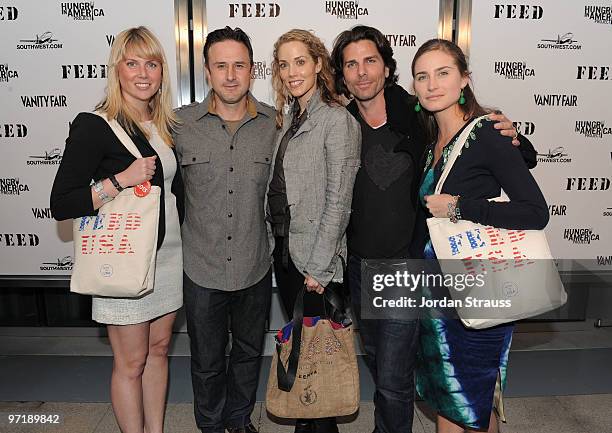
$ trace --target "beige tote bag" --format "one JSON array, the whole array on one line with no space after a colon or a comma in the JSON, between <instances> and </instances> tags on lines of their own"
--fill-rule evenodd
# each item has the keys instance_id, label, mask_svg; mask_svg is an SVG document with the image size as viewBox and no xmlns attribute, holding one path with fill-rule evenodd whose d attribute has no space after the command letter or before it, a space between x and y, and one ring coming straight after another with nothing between
<instances>
[{"instance_id":1,"label":"beige tote bag","mask_svg":"<svg viewBox=\"0 0 612 433\"><path fill-rule=\"evenodd\" d=\"M447 218L431 218L427 220L431 241L444 275L478 274L484 283L459 291L449 286L451 297L461 303L455 308L464 325L469 328L481 329L538 315L565 305L567 297L543 230L511 230L491 227L464 220L453 223ZM441 193L442 187L469 134L482 117L467 126L457 140L435 189L435 194ZM484 310L477 305L486 305L486 301L503 301L503 307ZM501 197L493 200L501 201ZM485 301L479 303L473 300Z\"/></svg>"},{"instance_id":2,"label":"beige tote bag","mask_svg":"<svg viewBox=\"0 0 612 433\"><path fill-rule=\"evenodd\" d=\"M148 195L141 197L137 196L134 191L137 186L125 189L111 201L99 208L97 215L80 217L73 220L74 255L75 259L70 286L72 292L83 294L110 297L140 297L153 289L157 246L159 213L161 188L153 185ZM137 158L142 157L136 146L115 119L108 120L104 114L95 113L107 121L115 134L127 149Z\"/></svg>"}]
</instances>

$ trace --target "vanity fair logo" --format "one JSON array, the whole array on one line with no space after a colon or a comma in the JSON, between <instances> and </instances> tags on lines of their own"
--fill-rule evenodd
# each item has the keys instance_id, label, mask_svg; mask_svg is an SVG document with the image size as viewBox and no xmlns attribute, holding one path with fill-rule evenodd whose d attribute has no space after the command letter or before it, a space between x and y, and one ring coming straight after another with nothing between
<instances>
[{"instance_id":1,"label":"vanity fair logo","mask_svg":"<svg viewBox=\"0 0 612 433\"><path fill-rule=\"evenodd\" d=\"M0 21L12 21L17 20L19 13L17 8L12 6L0 6Z\"/></svg>"},{"instance_id":2,"label":"vanity fair logo","mask_svg":"<svg viewBox=\"0 0 612 433\"><path fill-rule=\"evenodd\" d=\"M31 208L32 212L33 215L35 219L45 219L45 220L49 219L53 219L52 214L50 208L46 207L48 208Z\"/></svg>"},{"instance_id":3,"label":"vanity fair logo","mask_svg":"<svg viewBox=\"0 0 612 433\"><path fill-rule=\"evenodd\" d=\"M60 4L61 8L61 14L77 21L92 21L96 18L105 16L103 9L95 7L95 1L89 1L87 2L63 2Z\"/></svg>"},{"instance_id":4,"label":"vanity fair logo","mask_svg":"<svg viewBox=\"0 0 612 433\"><path fill-rule=\"evenodd\" d=\"M50 108L67 107L67 97L64 95L38 95L34 96L21 96L21 102L25 108Z\"/></svg>"},{"instance_id":5,"label":"vanity fair logo","mask_svg":"<svg viewBox=\"0 0 612 433\"><path fill-rule=\"evenodd\" d=\"M577 95L555 94L534 94L534 100L535 104L539 106L562 107L577 107Z\"/></svg>"},{"instance_id":6,"label":"vanity fair logo","mask_svg":"<svg viewBox=\"0 0 612 433\"><path fill-rule=\"evenodd\" d=\"M384 35L392 47L417 47L417 42L416 35L412 34L388 34Z\"/></svg>"},{"instance_id":7,"label":"vanity fair logo","mask_svg":"<svg viewBox=\"0 0 612 433\"><path fill-rule=\"evenodd\" d=\"M578 41L574 40L574 34L569 32L562 35L558 34L556 39L541 39L540 43L537 44L537 49L569 50L581 50L582 46L578 44Z\"/></svg>"},{"instance_id":8,"label":"vanity fair logo","mask_svg":"<svg viewBox=\"0 0 612 433\"><path fill-rule=\"evenodd\" d=\"M542 19L545 10L540 6L536 5L514 4L496 4L494 11L494 18L499 19L527 19L538 20Z\"/></svg>"},{"instance_id":9,"label":"vanity fair logo","mask_svg":"<svg viewBox=\"0 0 612 433\"><path fill-rule=\"evenodd\" d=\"M38 50L59 49L63 48L63 44L59 42L59 40L54 38L53 32L47 31L39 35L40 34L36 34L35 38L29 39L21 39L20 41L21 43L17 45L17 50Z\"/></svg>"},{"instance_id":10,"label":"vanity fair logo","mask_svg":"<svg viewBox=\"0 0 612 433\"><path fill-rule=\"evenodd\" d=\"M8 64L0 64L0 83L3 83L8 82L12 79L14 79L18 78L18 71L14 70L11 69Z\"/></svg>"},{"instance_id":11,"label":"vanity fair logo","mask_svg":"<svg viewBox=\"0 0 612 433\"><path fill-rule=\"evenodd\" d=\"M369 14L368 8L360 6L359 0L352 1L325 1L325 13L335 16L339 19L343 19L356 20L363 16L368 16Z\"/></svg>"},{"instance_id":12,"label":"vanity fair logo","mask_svg":"<svg viewBox=\"0 0 612 433\"><path fill-rule=\"evenodd\" d=\"M40 271L72 271L74 263L72 256L66 256L62 258L57 258L55 261L43 262L40 267Z\"/></svg>"},{"instance_id":13,"label":"vanity fair logo","mask_svg":"<svg viewBox=\"0 0 612 433\"><path fill-rule=\"evenodd\" d=\"M563 239L573 243L574 244L589 245L593 242L599 241L600 239L599 234L595 233L592 228L569 228L564 230Z\"/></svg>"},{"instance_id":14,"label":"vanity fair logo","mask_svg":"<svg viewBox=\"0 0 612 433\"><path fill-rule=\"evenodd\" d=\"M548 206L550 216L567 216L567 205L563 204L552 204Z\"/></svg>"},{"instance_id":15,"label":"vanity fair logo","mask_svg":"<svg viewBox=\"0 0 612 433\"><path fill-rule=\"evenodd\" d=\"M261 80L267 80L272 74L272 70L271 66L272 65L268 66L266 61L254 61L251 77L252 79Z\"/></svg>"},{"instance_id":16,"label":"vanity fair logo","mask_svg":"<svg viewBox=\"0 0 612 433\"><path fill-rule=\"evenodd\" d=\"M612 6L585 6L585 10L584 17L597 23L602 24L612 24Z\"/></svg>"},{"instance_id":17,"label":"vanity fair logo","mask_svg":"<svg viewBox=\"0 0 612 433\"><path fill-rule=\"evenodd\" d=\"M28 131L26 125L22 124L0 124L0 137L5 138L23 138L27 136Z\"/></svg>"},{"instance_id":18,"label":"vanity fair logo","mask_svg":"<svg viewBox=\"0 0 612 433\"><path fill-rule=\"evenodd\" d=\"M528 135L532 135L535 133L536 127L535 123L531 122L523 121L525 122L515 122L513 123L518 132L526 136Z\"/></svg>"},{"instance_id":19,"label":"vanity fair logo","mask_svg":"<svg viewBox=\"0 0 612 433\"><path fill-rule=\"evenodd\" d=\"M115 35L108 35L107 33L106 37L106 41L109 47L111 47L115 40Z\"/></svg>"},{"instance_id":20,"label":"vanity fair logo","mask_svg":"<svg viewBox=\"0 0 612 433\"><path fill-rule=\"evenodd\" d=\"M527 66L526 62L522 61L496 61L494 64L494 73L498 75L507 79L514 80L524 80L528 77L535 77L535 70Z\"/></svg>"},{"instance_id":21,"label":"vanity fair logo","mask_svg":"<svg viewBox=\"0 0 612 433\"><path fill-rule=\"evenodd\" d=\"M606 126L605 121L576 121L575 126L575 133L583 136L587 138L597 138L601 139L606 135L612 135L612 127Z\"/></svg>"},{"instance_id":22,"label":"vanity fair logo","mask_svg":"<svg viewBox=\"0 0 612 433\"><path fill-rule=\"evenodd\" d=\"M553 149L549 149L547 153L537 153L538 159L537 157L538 162L543 163L569 163L573 160L571 158L567 158L568 154L564 152L564 148L560 146Z\"/></svg>"},{"instance_id":23,"label":"vanity fair logo","mask_svg":"<svg viewBox=\"0 0 612 433\"><path fill-rule=\"evenodd\" d=\"M21 195L22 193L29 192L29 186L26 184L21 182L19 178L0 178L0 194L5 195Z\"/></svg>"},{"instance_id":24,"label":"vanity fair logo","mask_svg":"<svg viewBox=\"0 0 612 433\"><path fill-rule=\"evenodd\" d=\"M229 18L262 18L269 17L273 18L280 16L280 5L273 3L229 3Z\"/></svg>"},{"instance_id":25,"label":"vanity fair logo","mask_svg":"<svg viewBox=\"0 0 612 433\"><path fill-rule=\"evenodd\" d=\"M612 266L612 255L608 255L610 256L597 256L597 264L600 266Z\"/></svg>"},{"instance_id":26,"label":"vanity fair logo","mask_svg":"<svg viewBox=\"0 0 612 433\"><path fill-rule=\"evenodd\" d=\"M37 155L29 156L30 160L25 163L29 166L54 165L60 165L62 157L62 153L60 148L55 148L50 151L46 151L41 155Z\"/></svg>"}]
</instances>

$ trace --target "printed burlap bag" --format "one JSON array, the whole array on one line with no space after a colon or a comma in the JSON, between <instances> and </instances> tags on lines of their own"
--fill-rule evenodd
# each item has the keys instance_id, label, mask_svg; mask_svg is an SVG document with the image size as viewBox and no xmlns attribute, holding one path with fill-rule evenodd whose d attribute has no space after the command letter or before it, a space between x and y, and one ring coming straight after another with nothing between
<instances>
[{"instance_id":1,"label":"printed burlap bag","mask_svg":"<svg viewBox=\"0 0 612 433\"><path fill-rule=\"evenodd\" d=\"M301 293L296 302L293 321L279 332L267 387L266 408L272 415L283 418L322 418L349 415L358 411L360 398L359 385L359 376L354 345L354 333L350 325L350 321L342 320L343 324L326 319L303 317L303 302ZM328 301L336 310L340 311L337 295L326 289L325 294ZM331 317L338 317L335 313Z\"/></svg>"}]
</instances>

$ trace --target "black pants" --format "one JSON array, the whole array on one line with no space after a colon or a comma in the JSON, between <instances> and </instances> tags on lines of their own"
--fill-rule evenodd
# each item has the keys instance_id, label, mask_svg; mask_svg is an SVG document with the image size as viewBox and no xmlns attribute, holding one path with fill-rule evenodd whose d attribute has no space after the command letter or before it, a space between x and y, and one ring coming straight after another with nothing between
<instances>
[{"instance_id":1,"label":"black pants","mask_svg":"<svg viewBox=\"0 0 612 433\"><path fill-rule=\"evenodd\" d=\"M225 291L206 288L199 286L184 273L184 302L191 349L191 372L194 397L194 410L197 427L204 433L223 433L226 428L239 428L251 423L250 416L255 405L266 322L269 312L271 297L271 271L263 279L251 287L236 291ZM232 334L232 346L227 365L225 354L228 341L228 327Z\"/></svg>"},{"instance_id":2,"label":"black pants","mask_svg":"<svg viewBox=\"0 0 612 433\"><path fill-rule=\"evenodd\" d=\"M273 253L274 261L274 269L277 285L282 303L289 320L292 320L294 307L297 297L304 285L304 275L297 269L290 256L288 258L288 266L286 269L283 264L282 251L284 238L280 237L275 237L275 248ZM314 292L305 292L304 297L304 317L321 316L326 316L326 311L331 311L328 304L325 304L325 297Z\"/></svg>"}]
</instances>

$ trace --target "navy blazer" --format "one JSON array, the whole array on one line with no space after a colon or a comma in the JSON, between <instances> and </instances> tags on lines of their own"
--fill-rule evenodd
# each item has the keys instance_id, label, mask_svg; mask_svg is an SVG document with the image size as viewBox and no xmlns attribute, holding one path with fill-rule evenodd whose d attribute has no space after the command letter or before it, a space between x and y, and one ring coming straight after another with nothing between
<instances>
[{"instance_id":1,"label":"navy blazer","mask_svg":"<svg viewBox=\"0 0 612 433\"><path fill-rule=\"evenodd\" d=\"M94 210L91 194L91 180L98 181L123 171L129 167L136 158L130 153L116 136L106 121L96 114L84 112L79 113L71 125L62 160L54 181L50 198L50 206L53 217L57 220L62 220L97 214L97 210ZM161 192L158 235L158 249L162 244L165 234L164 172L158 158L156 162L156 170L150 184L161 187ZM171 191L175 196L180 223L184 218L184 192L179 163L172 184ZM157 155L142 132L138 131L130 137L144 158ZM173 149L175 159L177 152Z\"/></svg>"}]
</instances>

